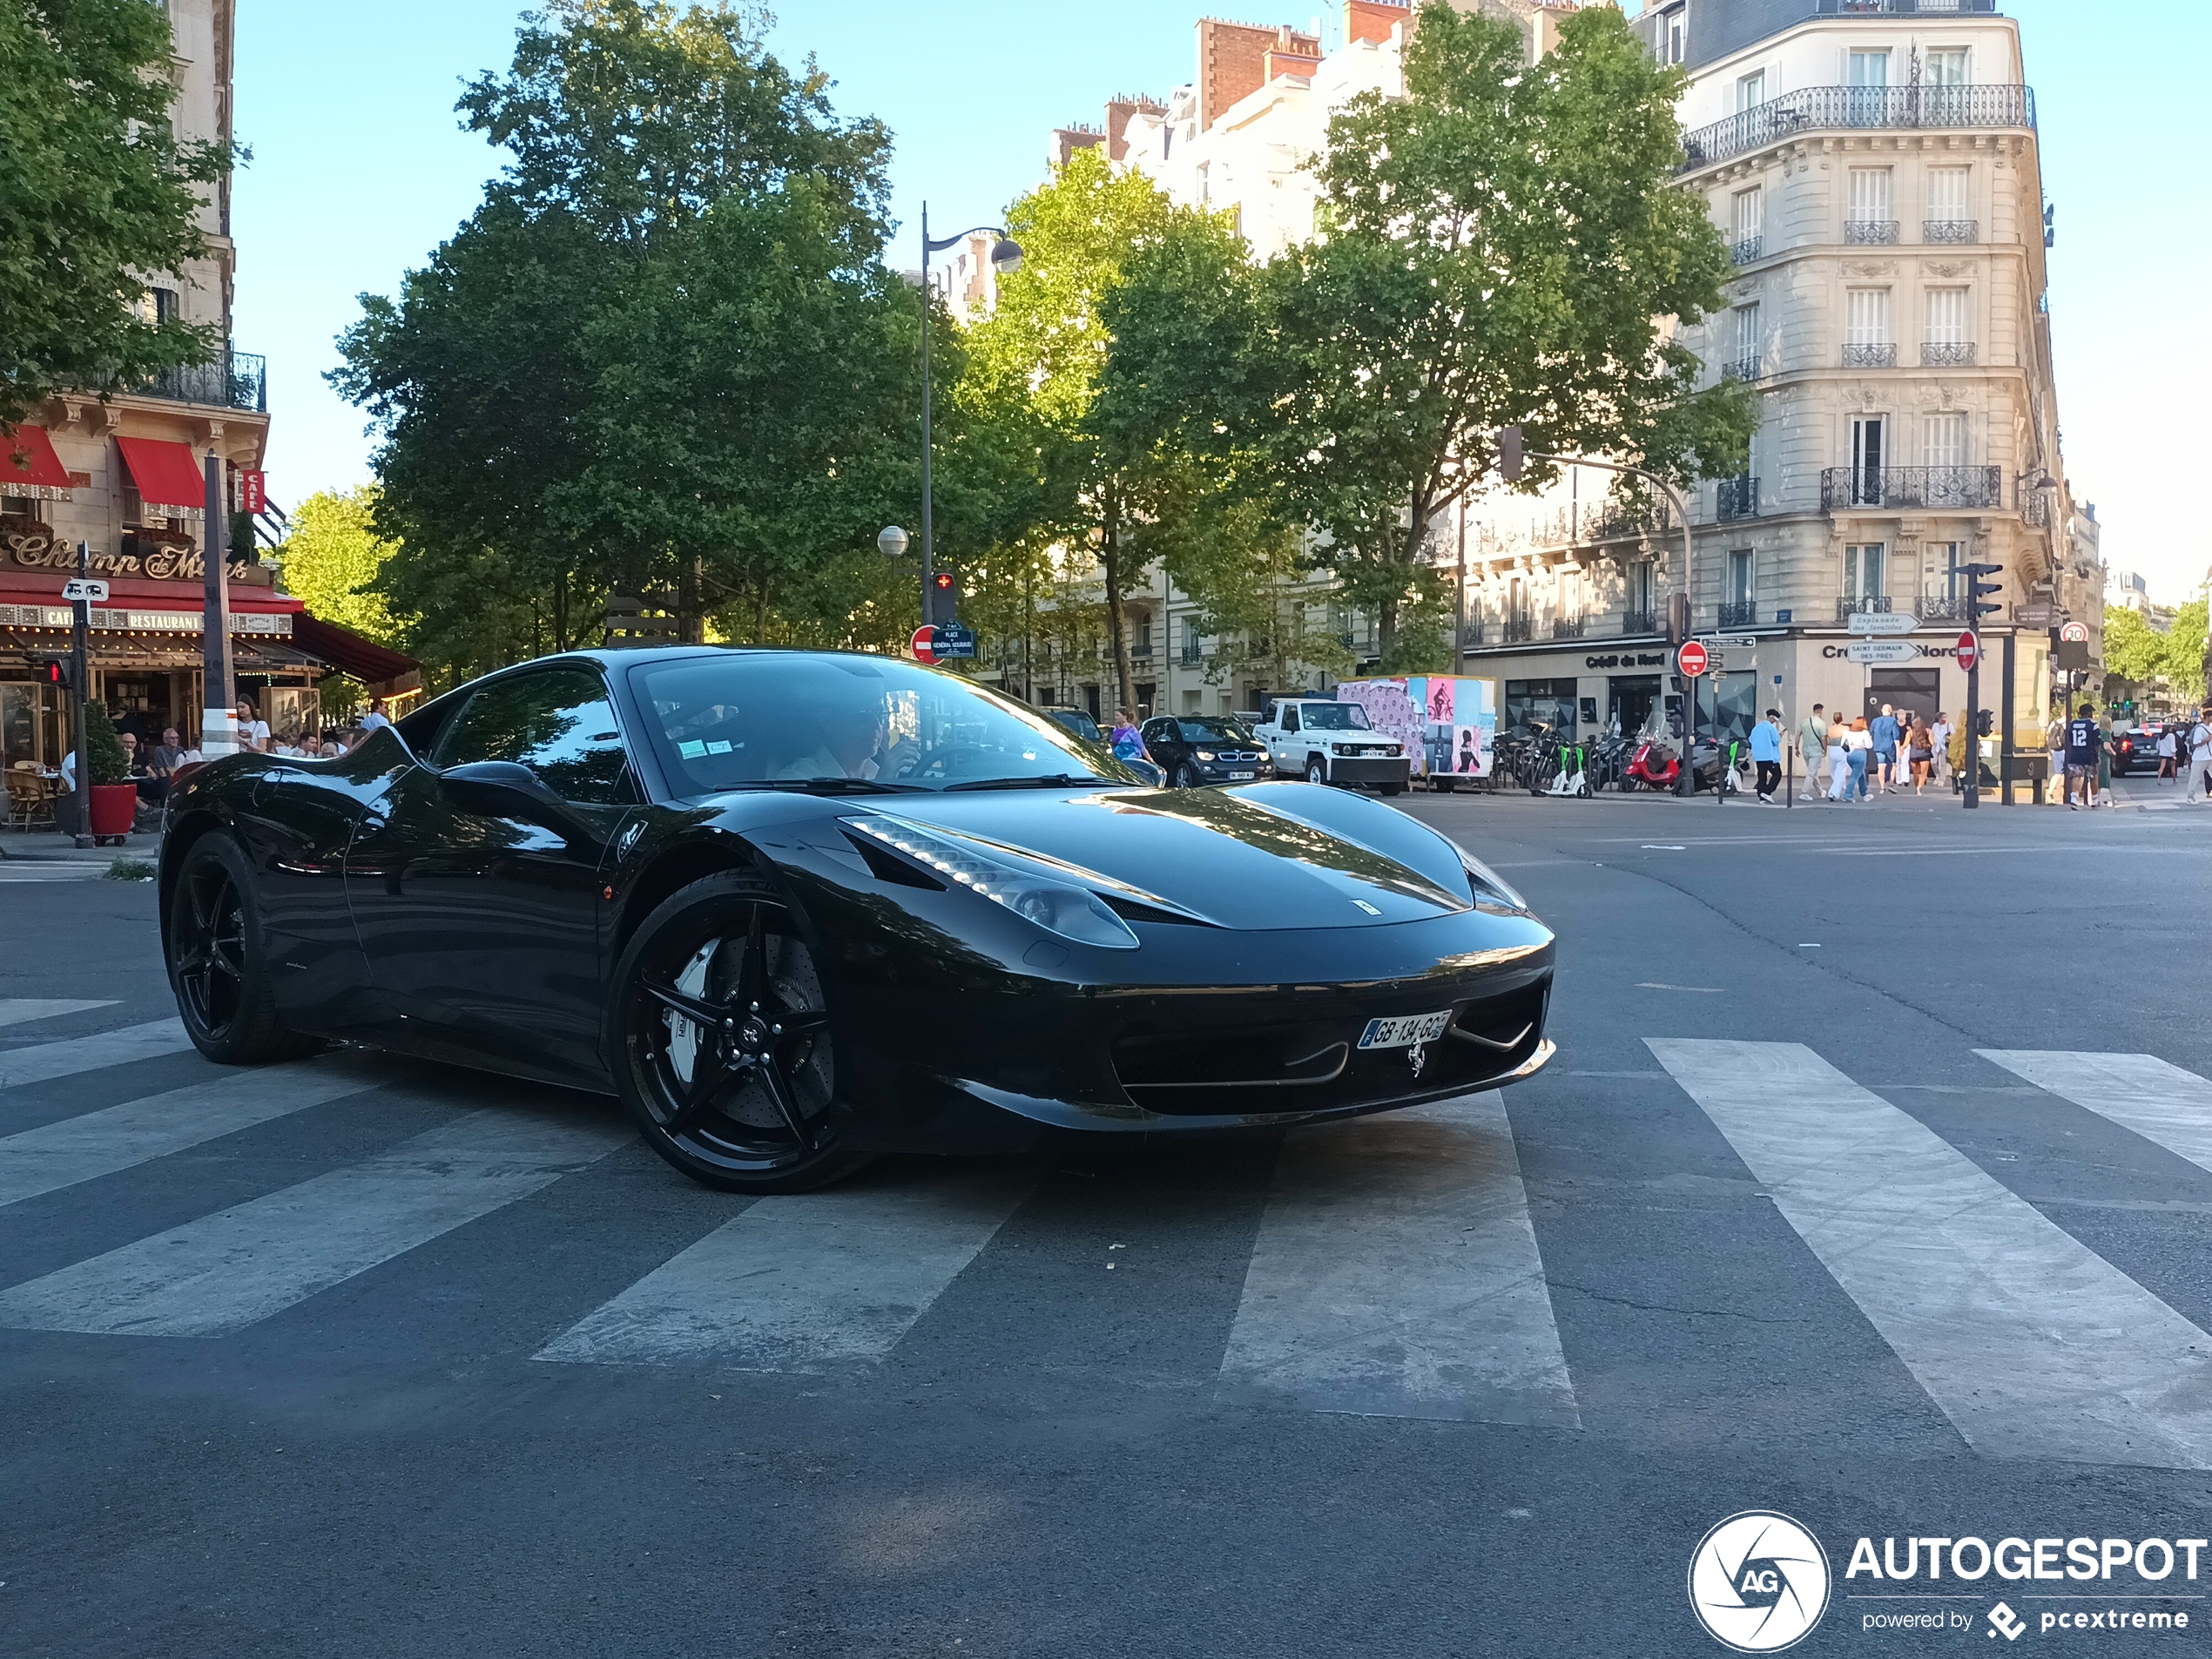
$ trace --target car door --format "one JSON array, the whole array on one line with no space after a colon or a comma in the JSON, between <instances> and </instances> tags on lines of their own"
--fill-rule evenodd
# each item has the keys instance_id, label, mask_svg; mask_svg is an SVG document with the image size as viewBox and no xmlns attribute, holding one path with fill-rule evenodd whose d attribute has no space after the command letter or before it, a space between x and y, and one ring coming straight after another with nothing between
<instances>
[{"instance_id":1,"label":"car door","mask_svg":"<svg viewBox=\"0 0 2212 1659\"><path fill-rule=\"evenodd\" d=\"M1300 744L1299 710L1296 705L1284 705L1278 711L1278 733L1271 745L1271 752L1277 765L1283 770L1304 774L1305 757Z\"/></svg>"},{"instance_id":2,"label":"car door","mask_svg":"<svg viewBox=\"0 0 2212 1659\"><path fill-rule=\"evenodd\" d=\"M1148 756L1166 772L1169 783L1176 782L1176 768L1185 757L1175 740L1176 735L1172 721L1157 718L1146 722L1140 732Z\"/></svg>"},{"instance_id":3,"label":"car door","mask_svg":"<svg viewBox=\"0 0 2212 1659\"><path fill-rule=\"evenodd\" d=\"M500 1062L548 1075L597 1065L604 1001L599 868L641 799L616 713L597 666L571 663L502 677L482 685L444 725L429 760L402 772L367 812L347 858L347 895L373 982L411 1028L419 1047L496 1053Z\"/></svg>"}]
</instances>

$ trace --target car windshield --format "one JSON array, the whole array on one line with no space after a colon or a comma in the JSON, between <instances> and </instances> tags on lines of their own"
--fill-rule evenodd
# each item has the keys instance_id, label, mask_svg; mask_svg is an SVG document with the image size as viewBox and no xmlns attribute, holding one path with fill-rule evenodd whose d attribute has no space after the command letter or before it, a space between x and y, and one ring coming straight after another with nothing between
<instances>
[{"instance_id":1,"label":"car windshield","mask_svg":"<svg viewBox=\"0 0 2212 1659\"><path fill-rule=\"evenodd\" d=\"M1052 710L1047 711L1049 718L1076 735L1095 741L1099 740L1102 735L1097 722L1085 711L1076 710Z\"/></svg>"},{"instance_id":2,"label":"car windshield","mask_svg":"<svg viewBox=\"0 0 2212 1659\"><path fill-rule=\"evenodd\" d=\"M1311 704L1301 705L1301 719L1305 729L1326 731L1369 730L1364 710L1359 705L1347 703L1327 704Z\"/></svg>"},{"instance_id":3,"label":"car windshield","mask_svg":"<svg viewBox=\"0 0 2212 1659\"><path fill-rule=\"evenodd\" d=\"M1183 741L1192 743L1211 743L1240 746L1253 745L1257 740L1248 728L1235 721L1224 719L1197 719L1184 718L1177 722Z\"/></svg>"},{"instance_id":4,"label":"car windshield","mask_svg":"<svg viewBox=\"0 0 2212 1659\"><path fill-rule=\"evenodd\" d=\"M1042 714L973 685L955 675L887 658L854 654L736 651L643 664L632 671L631 685L653 728L649 734L665 772L686 793L752 787L831 786L853 790L1020 786L1050 778L1136 782L1104 746L1082 738Z\"/></svg>"}]
</instances>

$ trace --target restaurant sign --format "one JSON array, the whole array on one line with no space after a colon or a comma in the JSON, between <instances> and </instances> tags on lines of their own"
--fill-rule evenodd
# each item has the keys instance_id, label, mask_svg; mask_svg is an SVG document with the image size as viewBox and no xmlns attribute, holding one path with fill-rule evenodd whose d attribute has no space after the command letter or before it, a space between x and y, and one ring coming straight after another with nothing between
<instances>
[{"instance_id":1,"label":"restaurant sign","mask_svg":"<svg viewBox=\"0 0 2212 1659\"><path fill-rule=\"evenodd\" d=\"M90 572L103 577L199 583L205 580L206 566L200 552L185 538L164 542L157 531L134 536L139 550L129 553L91 550L87 560ZM18 568L77 572L78 558L74 546L41 525L30 529L0 531L0 551L10 563ZM229 561L233 573L246 568L242 561Z\"/></svg>"},{"instance_id":2,"label":"restaurant sign","mask_svg":"<svg viewBox=\"0 0 2212 1659\"><path fill-rule=\"evenodd\" d=\"M199 611L157 611L94 607L90 611L90 627L95 631L200 633L203 630L203 614ZM72 606L0 605L0 626L64 629L72 626ZM229 631L235 635L290 636L293 618L287 612L228 612Z\"/></svg>"}]
</instances>

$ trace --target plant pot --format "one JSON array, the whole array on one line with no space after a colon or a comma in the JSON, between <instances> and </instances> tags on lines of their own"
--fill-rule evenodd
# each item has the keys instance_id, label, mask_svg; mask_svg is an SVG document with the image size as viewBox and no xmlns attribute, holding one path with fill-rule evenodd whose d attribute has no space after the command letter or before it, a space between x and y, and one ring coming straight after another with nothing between
<instances>
[{"instance_id":1,"label":"plant pot","mask_svg":"<svg viewBox=\"0 0 2212 1659\"><path fill-rule=\"evenodd\" d=\"M94 785L91 791L91 833L98 840L127 837L133 827L138 795L135 785L128 784Z\"/></svg>"}]
</instances>

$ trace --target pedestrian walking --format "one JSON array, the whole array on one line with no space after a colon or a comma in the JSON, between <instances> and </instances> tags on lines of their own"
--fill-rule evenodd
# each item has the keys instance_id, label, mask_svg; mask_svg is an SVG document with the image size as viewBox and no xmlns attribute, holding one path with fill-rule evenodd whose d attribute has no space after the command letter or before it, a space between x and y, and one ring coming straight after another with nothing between
<instances>
[{"instance_id":1,"label":"pedestrian walking","mask_svg":"<svg viewBox=\"0 0 2212 1659\"><path fill-rule=\"evenodd\" d=\"M2096 788L2100 799L2108 805L2113 804L2111 761L2117 740L2107 714L2100 719L2100 740L2098 747Z\"/></svg>"},{"instance_id":2,"label":"pedestrian walking","mask_svg":"<svg viewBox=\"0 0 2212 1659\"><path fill-rule=\"evenodd\" d=\"M1949 747L1953 728L1947 717L1939 709L1929 727L1933 750L1931 769L1931 779L1934 781L1945 781L1950 770Z\"/></svg>"},{"instance_id":3,"label":"pedestrian walking","mask_svg":"<svg viewBox=\"0 0 2212 1659\"><path fill-rule=\"evenodd\" d=\"M1916 795L1925 794L1935 752L1935 742L1932 730L1923 718L1915 715L1906 739L1905 753L1911 779Z\"/></svg>"},{"instance_id":4,"label":"pedestrian walking","mask_svg":"<svg viewBox=\"0 0 2212 1659\"><path fill-rule=\"evenodd\" d=\"M1781 779L1782 736L1779 711L1770 709L1751 732L1750 738L1750 753L1757 770L1756 792L1760 802L1773 805L1773 795Z\"/></svg>"},{"instance_id":5,"label":"pedestrian walking","mask_svg":"<svg viewBox=\"0 0 2212 1659\"><path fill-rule=\"evenodd\" d=\"M1868 798L1868 772L1873 742L1868 721L1862 716L1853 721L1846 738L1848 763L1851 775L1851 786L1856 799L1864 803Z\"/></svg>"},{"instance_id":6,"label":"pedestrian walking","mask_svg":"<svg viewBox=\"0 0 2212 1659\"><path fill-rule=\"evenodd\" d=\"M1902 732L1892 705L1885 704L1878 716L1870 724L1872 763L1878 770L1879 792L1885 794L1896 792L1896 763Z\"/></svg>"},{"instance_id":7,"label":"pedestrian walking","mask_svg":"<svg viewBox=\"0 0 2212 1659\"><path fill-rule=\"evenodd\" d=\"M2067 725L2063 753L2066 799L2069 810L2078 810L2075 799L2077 792L2085 795L2093 810L2096 804L2097 763L2103 738L2095 719L2094 705L2085 702L2080 705L2076 718Z\"/></svg>"},{"instance_id":8,"label":"pedestrian walking","mask_svg":"<svg viewBox=\"0 0 2212 1659\"><path fill-rule=\"evenodd\" d=\"M1110 729L1109 736L1109 746L1116 758L1126 759L1143 758L1146 752L1141 737L1126 709L1116 709L1115 725Z\"/></svg>"},{"instance_id":9,"label":"pedestrian walking","mask_svg":"<svg viewBox=\"0 0 2212 1659\"><path fill-rule=\"evenodd\" d=\"M2062 703L2057 709L2047 732L2047 747L2049 755L2048 776L2055 790L2054 801L2063 800L2071 807L2072 793L2067 776L2067 723Z\"/></svg>"},{"instance_id":10,"label":"pedestrian walking","mask_svg":"<svg viewBox=\"0 0 2212 1659\"><path fill-rule=\"evenodd\" d=\"M2162 728L2157 741L2156 751L2159 759L2157 780L2162 783L2175 779L2177 775L2177 756L2178 747L2175 725L2170 720Z\"/></svg>"},{"instance_id":11,"label":"pedestrian walking","mask_svg":"<svg viewBox=\"0 0 2212 1659\"><path fill-rule=\"evenodd\" d=\"M2205 804L2209 779L2212 781L2212 705L2207 705L2189 726L2187 737L2189 759L2184 787L2186 799L2193 806Z\"/></svg>"},{"instance_id":12,"label":"pedestrian walking","mask_svg":"<svg viewBox=\"0 0 2212 1659\"><path fill-rule=\"evenodd\" d=\"M1802 725L1798 736L1800 755L1804 764L1805 781L1803 799L1811 800L1818 799L1821 792L1818 780L1827 771L1826 756L1831 723L1822 705L1816 703Z\"/></svg>"},{"instance_id":13,"label":"pedestrian walking","mask_svg":"<svg viewBox=\"0 0 2212 1659\"><path fill-rule=\"evenodd\" d=\"M1849 761L1848 728L1838 719L1831 723L1826 733L1824 755L1826 769L1831 781L1825 798L1832 803L1847 802L1851 798L1851 768Z\"/></svg>"}]
</instances>

